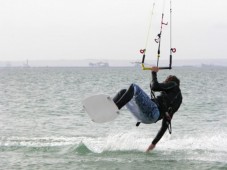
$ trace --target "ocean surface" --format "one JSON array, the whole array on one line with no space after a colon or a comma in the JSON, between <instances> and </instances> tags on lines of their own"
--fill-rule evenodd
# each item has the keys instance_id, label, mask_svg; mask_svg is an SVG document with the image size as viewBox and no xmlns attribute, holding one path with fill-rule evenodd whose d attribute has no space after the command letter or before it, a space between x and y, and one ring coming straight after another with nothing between
<instances>
[{"instance_id":1,"label":"ocean surface","mask_svg":"<svg viewBox=\"0 0 227 170\"><path fill-rule=\"evenodd\" d=\"M0 170L12 170L16 169L31 170L35 169L50 170L62 169L73 170L144 170L152 169L159 170L206 170L227 170L227 68L222 67L178 67L171 70L160 70L157 77L161 83L170 73L180 77L183 96L183 104L172 120L172 135L166 133L154 150L149 153L144 153L161 126L161 121L155 124L135 126L136 122L130 113L124 108L120 111L120 115L112 122L101 124L93 123L83 109L81 101L86 97L96 94L107 94L113 97L121 88L127 88L132 83L136 83L149 93L149 85L151 78L150 71L143 71L138 68L0 68Z\"/></svg>"}]
</instances>

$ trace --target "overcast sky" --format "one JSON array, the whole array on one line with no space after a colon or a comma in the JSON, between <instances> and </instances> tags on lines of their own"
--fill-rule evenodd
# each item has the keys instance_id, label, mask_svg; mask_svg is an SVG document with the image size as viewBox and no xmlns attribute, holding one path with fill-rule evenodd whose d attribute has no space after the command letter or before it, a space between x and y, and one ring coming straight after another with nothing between
<instances>
[{"instance_id":1,"label":"overcast sky","mask_svg":"<svg viewBox=\"0 0 227 170\"><path fill-rule=\"evenodd\" d=\"M110 60L114 59L137 60L141 57L139 50L144 48L150 19L150 13L154 0L0 0L0 60L6 61L15 60L44 60L56 60L63 59L67 60L88 59L101 59ZM204 60L214 58L227 58L227 0L172 0L172 7L173 47L177 48L177 53L173 54L175 59L190 59L203 58ZM149 45L156 51L157 47L153 40L159 31L163 0L156 0L155 10L153 15L152 24L151 36ZM169 49L168 45L169 41L169 26L164 26L163 31L161 57L165 58ZM169 21L169 0L166 0L165 21ZM146 53L151 57L156 57L156 52L151 51Z\"/></svg>"}]
</instances>

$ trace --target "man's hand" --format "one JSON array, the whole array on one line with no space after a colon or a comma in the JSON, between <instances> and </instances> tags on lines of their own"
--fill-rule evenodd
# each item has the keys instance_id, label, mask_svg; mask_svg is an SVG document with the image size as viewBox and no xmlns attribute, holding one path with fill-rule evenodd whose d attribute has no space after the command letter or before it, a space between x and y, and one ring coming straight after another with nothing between
<instances>
[{"instance_id":1,"label":"man's hand","mask_svg":"<svg viewBox=\"0 0 227 170\"><path fill-rule=\"evenodd\" d=\"M154 66L150 69L154 72L158 72L159 71L159 67Z\"/></svg>"},{"instance_id":2,"label":"man's hand","mask_svg":"<svg viewBox=\"0 0 227 170\"><path fill-rule=\"evenodd\" d=\"M154 149L155 147L155 145L151 143L149 147L147 148L146 152L148 152Z\"/></svg>"}]
</instances>

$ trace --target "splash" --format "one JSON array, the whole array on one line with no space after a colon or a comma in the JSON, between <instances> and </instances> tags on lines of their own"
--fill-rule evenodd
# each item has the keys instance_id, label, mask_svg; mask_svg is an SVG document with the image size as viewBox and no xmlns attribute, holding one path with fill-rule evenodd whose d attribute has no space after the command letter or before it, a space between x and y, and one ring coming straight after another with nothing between
<instances>
[{"instance_id":1,"label":"splash","mask_svg":"<svg viewBox=\"0 0 227 170\"><path fill-rule=\"evenodd\" d=\"M158 149L161 150L193 150L191 151L197 150L212 151L223 152L227 152L227 135L224 133L221 133L217 134L209 135L205 134L200 136L191 136L193 135L188 136L184 136L180 138L179 137L177 138L164 141L162 140L158 146Z\"/></svg>"},{"instance_id":2,"label":"splash","mask_svg":"<svg viewBox=\"0 0 227 170\"><path fill-rule=\"evenodd\" d=\"M88 150L95 153L101 153L105 151L135 151L144 152L149 145L152 139L151 136L143 134L138 131L126 131L122 132L118 132L107 135L109 136L97 137L88 137L84 136L74 137L47 137L37 138L15 137L0 137L0 147L34 147L38 148L47 147L63 147L67 146L72 147L80 152L80 150ZM163 138L158 144L154 150L167 151L194 151L199 150L206 151L227 153L227 135L224 133L218 133L220 134L197 136L189 136L177 137L166 135Z\"/></svg>"}]
</instances>

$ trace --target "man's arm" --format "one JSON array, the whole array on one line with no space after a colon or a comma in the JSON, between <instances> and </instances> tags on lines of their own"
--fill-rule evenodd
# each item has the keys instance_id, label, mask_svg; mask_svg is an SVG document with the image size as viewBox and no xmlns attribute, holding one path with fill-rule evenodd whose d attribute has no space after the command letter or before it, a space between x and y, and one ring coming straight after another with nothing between
<instances>
[{"instance_id":1,"label":"man's arm","mask_svg":"<svg viewBox=\"0 0 227 170\"><path fill-rule=\"evenodd\" d=\"M168 128L168 123L166 119L164 118L163 117L162 124L162 125L156 136L152 142L152 144L156 145L158 142L162 137Z\"/></svg>"},{"instance_id":2,"label":"man's arm","mask_svg":"<svg viewBox=\"0 0 227 170\"><path fill-rule=\"evenodd\" d=\"M163 117L162 125L156 136L152 142L149 146L147 150L145 151L148 152L153 149L154 149L154 148L159 141L162 137L166 131L168 127L168 123L166 119L164 118Z\"/></svg>"},{"instance_id":3,"label":"man's arm","mask_svg":"<svg viewBox=\"0 0 227 170\"><path fill-rule=\"evenodd\" d=\"M154 71L151 72L152 76L152 81L151 86L150 86L152 91L165 91L175 87L176 86L178 85L174 82L163 83L159 83L157 79L157 73Z\"/></svg>"}]
</instances>

